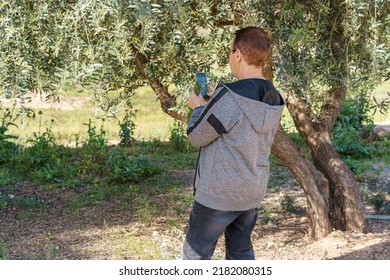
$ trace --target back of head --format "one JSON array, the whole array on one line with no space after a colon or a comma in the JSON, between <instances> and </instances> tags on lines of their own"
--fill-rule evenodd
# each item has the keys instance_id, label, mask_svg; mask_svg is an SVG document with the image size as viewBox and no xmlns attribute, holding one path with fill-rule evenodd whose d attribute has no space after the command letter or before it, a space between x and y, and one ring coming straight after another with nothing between
<instances>
[{"instance_id":1,"label":"back of head","mask_svg":"<svg viewBox=\"0 0 390 280\"><path fill-rule=\"evenodd\" d=\"M249 65L260 67L264 66L265 61L270 53L270 46L271 48L270 39L268 34L263 28L257 27L246 27L235 32L235 38L233 42L233 49L239 49L243 55L246 62Z\"/></svg>"}]
</instances>

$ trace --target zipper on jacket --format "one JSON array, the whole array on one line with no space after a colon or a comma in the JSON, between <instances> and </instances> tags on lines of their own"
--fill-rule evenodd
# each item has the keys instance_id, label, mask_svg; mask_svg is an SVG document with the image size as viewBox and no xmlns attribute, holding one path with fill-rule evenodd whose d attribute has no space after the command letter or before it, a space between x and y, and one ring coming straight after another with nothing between
<instances>
[{"instance_id":1,"label":"zipper on jacket","mask_svg":"<svg viewBox=\"0 0 390 280\"><path fill-rule=\"evenodd\" d=\"M200 171L199 164L201 149L200 147L197 160L195 173L193 185L193 195L195 196L196 191L195 182L196 184L196 179L197 175L198 175L200 179Z\"/></svg>"}]
</instances>

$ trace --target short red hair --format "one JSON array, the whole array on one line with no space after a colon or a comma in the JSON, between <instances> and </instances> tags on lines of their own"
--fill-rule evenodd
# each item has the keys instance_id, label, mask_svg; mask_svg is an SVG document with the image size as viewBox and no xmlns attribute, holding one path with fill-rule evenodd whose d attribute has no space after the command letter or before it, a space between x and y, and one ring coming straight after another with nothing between
<instances>
[{"instance_id":1,"label":"short red hair","mask_svg":"<svg viewBox=\"0 0 390 280\"><path fill-rule=\"evenodd\" d=\"M265 61L270 53L271 44L269 36L267 32L262 28L249 26L251 27L246 27L235 32L235 38L232 46L233 50L238 49L240 50L244 57L244 60L250 65L258 66L260 67L264 66Z\"/></svg>"}]
</instances>

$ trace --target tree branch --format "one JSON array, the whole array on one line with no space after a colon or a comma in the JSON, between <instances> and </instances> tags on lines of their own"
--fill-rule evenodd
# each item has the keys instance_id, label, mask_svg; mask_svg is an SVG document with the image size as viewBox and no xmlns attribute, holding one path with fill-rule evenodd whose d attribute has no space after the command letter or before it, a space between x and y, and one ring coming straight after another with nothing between
<instances>
[{"instance_id":1,"label":"tree branch","mask_svg":"<svg viewBox=\"0 0 390 280\"><path fill-rule=\"evenodd\" d=\"M178 120L182 121L186 121L186 116L178 113L177 111L170 110L176 106L176 98L169 93L168 87L164 85L161 81L154 77L149 74L146 67L147 61L146 56L139 52L139 51L136 47L132 45L132 48L134 56L134 64L137 68L142 77L148 81L148 83L157 95L160 101L161 107L164 112L170 116Z\"/></svg>"},{"instance_id":2,"label":"tree branch","mask_svg":"<svg viewBox=\"0 0 390 280\"><path fill-rule=\"evenodd\" d=\"M235 25L239 26L243 21L243 17L241 13L238 13L234 11L234 7L230 7L233 12L234 16L234 20L216 21L214 22L214 26L219 27L233 26ZM219 1L215 1L212 5L210 11L211 9L211 14L213 17L217 16L219 12L217 7L220 3L217 2Z\"/></svg>"},{"instance_id":3,"label":"tree branch","mask_svg":"<svg viewBox=\"0 0 390 280\"><path fill-rule=\"evenodd\" d=\"M330 132L333 127L335 122L344 103L346 96L346 90L342 88L338 87L337 88L333 88L329 91L329 95L333 98L332 99L331 101L325 103L321 108L319 123L318 125L321 125L326 131Z\"/></svg>"},{"instance_id":4,"label":"tree branch","mask_svg":"<svg viewBox=\"0 0 390 280\"><path fill-rule=\"evenodd\" d=\"M305 131L300 131L301 133L307 131L308 133L308 129L312 130L314 124L310 117L308 113L306 101L298 96L297 94L289 94L288 92L286 99L286 104L289 111L294 121L295 125L299 131L301 127Z\"/></svg>"},{"instance_id":5,"label":"tree branch","mask_svg":"<svg viewBox=\"0 0 390 280\"><path fill-rule=\"evenodd\" d=\"M288 167L304 191L307 200L308 210L308 217L310 222L311 236L316 239L324 237L329 234L332 230L327 211L329 206L329 183L322 173L318 171L312 163L306 157L302 149L291 140L281 127L277 131L272 147L272 152L281 162L284 166Z\"/></svg>"}]
</instances>

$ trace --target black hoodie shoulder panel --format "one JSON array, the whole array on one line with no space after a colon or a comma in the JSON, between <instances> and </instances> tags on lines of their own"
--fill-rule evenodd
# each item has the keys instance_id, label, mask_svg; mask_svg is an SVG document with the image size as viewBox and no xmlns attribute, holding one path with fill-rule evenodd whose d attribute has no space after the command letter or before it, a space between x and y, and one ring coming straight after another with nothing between
<instances>
[{"instance_id":1,"label":"black hoodie shoulder panel","mask_svg":"<svg viewBox=\"0 0 390 280\"><path fill-rule=\"evenodd\" d=\"M272 84L272 83L267 80L261 79L244 79L235 82L226 84L232 91L241 96L266 103L270 105L283 105L284 103L279 93Z\"/></svg>"}]
</instances>

